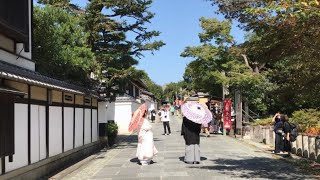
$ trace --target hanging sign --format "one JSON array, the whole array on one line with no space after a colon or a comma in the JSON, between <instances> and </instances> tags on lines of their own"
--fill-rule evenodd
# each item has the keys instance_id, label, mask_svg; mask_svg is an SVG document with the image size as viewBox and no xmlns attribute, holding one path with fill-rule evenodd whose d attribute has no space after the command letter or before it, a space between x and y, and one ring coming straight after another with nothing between
<instances>
[{"instance_id":1,"label":"hanging sign","mask_svg":"<svg viewBox=\"0 0 320 180\"><path fill-rule=\"evenodd\" d=\"M232 123L231 118L231 108L232 102L231 104L231 99L225 99L224 102L223 116L224 122L224 128L231 128Z\"/></svg>"}]
</instances>

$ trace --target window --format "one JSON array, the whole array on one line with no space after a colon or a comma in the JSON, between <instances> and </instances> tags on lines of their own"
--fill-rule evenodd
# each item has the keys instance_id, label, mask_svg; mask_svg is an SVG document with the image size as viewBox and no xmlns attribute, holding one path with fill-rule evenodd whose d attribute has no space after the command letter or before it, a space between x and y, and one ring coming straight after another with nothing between
<instances>
[{"instance_id":1,"label":"window","mask_svg":"<svg viewBox=\"0 0 320 180\"><path fill-rule=\"evenodd\" d=\"M0 31L9 37L14 39L16 42L20 42L25 43L25 51L29 52L29 1L27 0L0 0Z\"/></svg>"}]
</instances>

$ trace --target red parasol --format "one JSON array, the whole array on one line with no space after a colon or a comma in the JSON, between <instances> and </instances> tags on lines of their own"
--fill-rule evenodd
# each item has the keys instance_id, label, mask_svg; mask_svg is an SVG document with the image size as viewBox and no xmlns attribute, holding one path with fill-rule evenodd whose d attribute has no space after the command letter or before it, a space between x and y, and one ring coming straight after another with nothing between
<instances>
[{"instance_id":1,"label":"red parasol","mask_svg":"<svg viewBox=\"0 0 320 180\"><path fill-rule=\"evenodd\" d=\"M142 104L133 114L130 122L128 130L131 131L132 131L138 127L141 126L144 120L144 117L143 116L147 109L147 108L146 104Z\"/></svg>"}]
</instances>

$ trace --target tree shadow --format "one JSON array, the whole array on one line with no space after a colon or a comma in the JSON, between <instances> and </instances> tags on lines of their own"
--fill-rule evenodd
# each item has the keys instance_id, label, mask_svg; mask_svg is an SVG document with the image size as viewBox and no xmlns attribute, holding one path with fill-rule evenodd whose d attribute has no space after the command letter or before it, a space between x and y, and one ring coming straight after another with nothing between
<instances>
[{"instance_id":1,"label":"tree shadow","mask_svg":"<svg viewBox=\"0 0 320 180\"><path fill-rule=\"evenodd\" d=\"M269 158L261 157L251 157L253 158L239 159L227 159L219 158L221 159L211 160L215 164L208 166L208 165L196 167L187 167L190 168L197 168L215 171L219 171L219 173L227 175L233 178L244 178L248 179L253 178L279 179L303 179L312 178L308 174L302 173L300 169L290 164L286 163L282 161Z\"/></svg>"}]
</instances>

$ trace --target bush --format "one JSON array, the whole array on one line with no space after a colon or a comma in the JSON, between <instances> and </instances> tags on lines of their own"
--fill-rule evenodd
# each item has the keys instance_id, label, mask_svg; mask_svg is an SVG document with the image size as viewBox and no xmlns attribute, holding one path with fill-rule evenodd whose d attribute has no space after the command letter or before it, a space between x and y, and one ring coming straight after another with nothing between
<instances>
[{"instance_id":1,"label":"bush","mask_svg":"<svg viewBox=\"0 0 320 180\"><path fill-rule=\"evenodd\" d=\"M108 139L108 143L110 147L111 146L115 143L115 140L118 134L118 125L116 123L112 122L108 122L106 126L106 131Z\"/></svg>"},{"instance_id":2,"label":"bush","mask_svg":"<svg viewBox=\"0 0 320 180\"><path fill-rule=\"evenodd\" d=\"M315 126L317 127L310 127L306 129L305 133L309 135L320 135L320 126Z\"/></svg>"},{"instance_id":3,"label":"bush","mask_svg":"<svg viewBox=\"0 0 320 180\"><path fill-rule=\"evenodd\" d=\"M267 125L272 125L272 118L268 117L269 118L265 118L257 120L251 123L251 125L255 126L256 125L266 126Z\"/></svg>"},{"instance_id":4,"label":"bush","mask_svg":"<svg viewBox=\"0 0 320 180\"><path fill-rule=\"evenodd\" d=\"M315 131L314 130L310 130L310 128L316 128L316 127L320 121L320 111L319 111L315 109L305 109L301 110L295 111L290 119L290 121L295 123L298 124L301 130L301 132L311 131Z\"/></svg>"}]
</instances>

